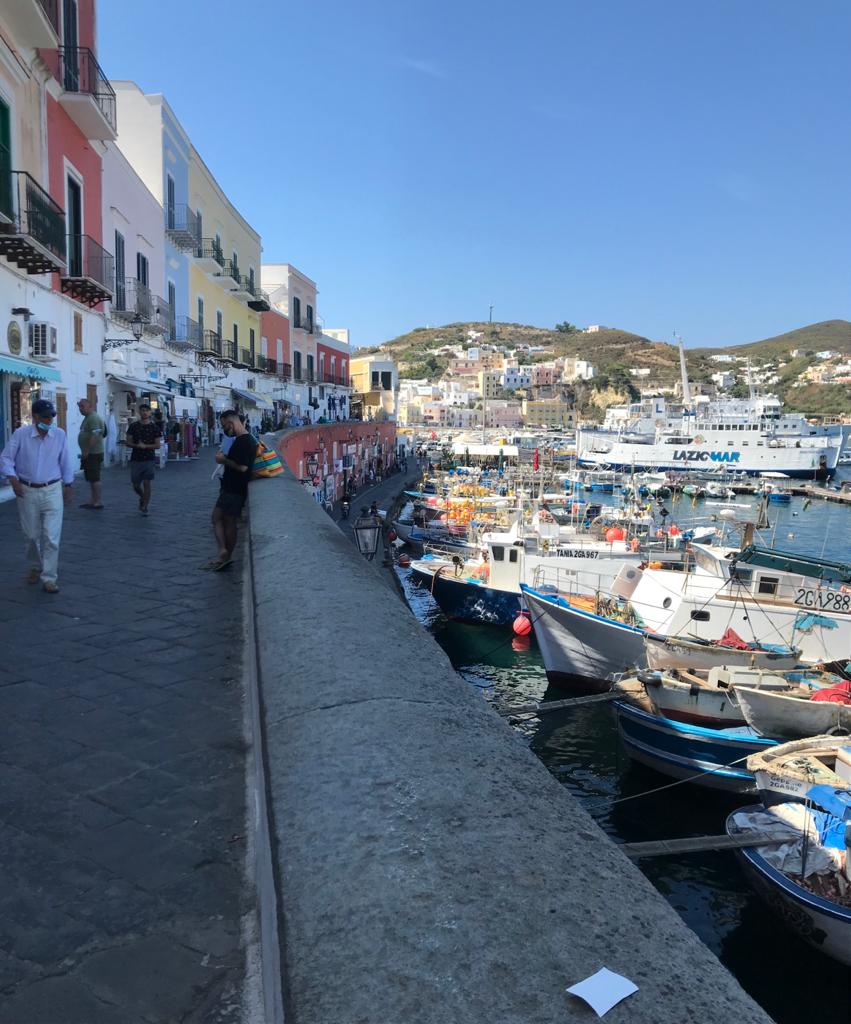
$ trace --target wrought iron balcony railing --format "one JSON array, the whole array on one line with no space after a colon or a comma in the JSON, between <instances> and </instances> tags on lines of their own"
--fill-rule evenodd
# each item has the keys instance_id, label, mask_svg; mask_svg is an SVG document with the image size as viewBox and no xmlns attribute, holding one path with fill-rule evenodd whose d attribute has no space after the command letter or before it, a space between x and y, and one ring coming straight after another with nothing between
<instances>
[{"instance_id":1,"label":"wrought iron balcony railing","mask_svg":"<svg viewBox=\"0 0 851 1024\"><path fill-rule=\"evenodd\" d=\"M0 253L31 275L60 270L66 265L66 220L63 210L38 183L26 172L10 170L9 150L0 146Z\"/></svg>"},{"instance_id":2,"label":"wrought iron balcony railing","mask_svg":"<svg viewBox=\"0 0 851 1024\"><path fill-rule=\"evenodd\" d=\"M252 368L255 366L255 355L250 349L242 348L240 351L240 362L246 366Z\"/></svg>"},{"instance_id":3,"label":"wrought iron balcony railing","mask_svg":"<svg viewBox=\"0 0 851 1024\"><path fill-rule=\"evenodd\" d=\"M87 235L78 235L72 234L67 236L67 266L60 276L62 292L92 307L105 300L112 300L114 293L114 258L94 239Z\"/></svg>"},{"instance_id":4,"label":"wrought iron balcony railing","mask_svg":"<svg viewBox=\"0 0 851 1024\"><path fill-rule=\"evenodd\" d=\"M284 380L292 380L292 365L282 361L279 365L279 376Z\"/></svg>"},{"instance_id":5,"label":"wrought iron balcony railing","mask_svg":"<svg viewBox=\"0 0 851 1024\"><path fill-rule=\"evenodd\" d=\"M201 351L210 353L223 358L223 340L219 334L215 331L207 329L203 331Z\"/></svg>"},{"instance_id":6,"label":"wrought iron balcony railing","mask_svg":"<svg viewBox=\"0 0 851 1024\"><path fill-rule=\"evenodd\" d=\"M193 255L198 263L200 269L207 273L219 273L224 263L224 259L222 247L213 239L202 239L194 251Z\"/></svg>"},{"instance_id":7,"label":"wrought iron balcony railing","mask_svg":"<svg viewBox=\"0 0 851 1024\"><path fill-rule=\"evenodd\" d=\"M69 93L87 94L94 100L112 131L114 137L117 127L115 93L107 77L90 49L82 47L60 47L58 51L59 63L59 77L64 90Z\"/></svg>"},{"instance_id":8,"label":"wrought iron balcony railing","mask_svg":"<svg viewBox=\"0 0 851 1024\"><path fill-rule=\"evenodd\" d=\"M222 340L222 357L233 362L237 362L237 345L232 341L226 340Z\"/></svg>"},{"instance_id":9,"label":"wrought iron balcony railing","mask_svg":"<svg viewBox=\"0 0 851 1024\"><path fill-rule=\"evenodd\" d=\"M166 233L173 243L179 248L186 251L194 251L202 244L199 235L199 219L197 214L188 204L177 204L172 206L166 206L164 212Z\"/></svg>"},{"instance_id":10,"label":"wrought iron balcony railing","mask_svg":"<svg viewBox=\"0 0 851 1024\"><path fill-rule=\"evenodd\" d=\"M175 329L167 344L176 349L190 348L200 351L204 349L204 337L205 333L200 323L187 316L178 316L175 321Z\"/></svg>"},{"instance_id":11,"label":"wrought iron balcony railing","mask_svg":"<svg viewBox=\"0 0 851 1024\"><path fill-rule=\"evenodd\" d=\"M138 317L146 324L150 321L153 315L154 302L152 293L148 287L134 278L116 279L111 315L113 319L130 322Z\"/></svg>"}]
</instances>

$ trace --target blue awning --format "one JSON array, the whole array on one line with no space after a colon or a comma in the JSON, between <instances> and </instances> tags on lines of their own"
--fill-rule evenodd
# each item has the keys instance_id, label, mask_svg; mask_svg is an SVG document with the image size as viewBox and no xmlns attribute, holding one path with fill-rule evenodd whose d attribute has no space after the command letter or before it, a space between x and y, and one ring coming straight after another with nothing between
<instances>
[{"instance_id":1,"label":"blue awning","mask_svg":"<svg viewBox=\"0 0 851 1024\"><path fill-rule=\"evenodd\" d=\"M0 372L7 372L31 379L57 382L61 381L61 375L59 371L52 367L10 356L0 355Z\"/></svg>"}]
</instances>

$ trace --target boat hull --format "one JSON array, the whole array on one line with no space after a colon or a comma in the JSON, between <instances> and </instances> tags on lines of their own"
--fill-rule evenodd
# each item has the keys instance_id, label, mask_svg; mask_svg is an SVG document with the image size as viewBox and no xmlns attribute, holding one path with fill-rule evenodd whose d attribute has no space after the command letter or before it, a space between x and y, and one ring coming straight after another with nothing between
<instances>
[{"instance_id":1,"label":"boat hull","mask_svg":"<svg viewBox=\"0 0 851 1024\"><path fill-rule=\"evenodd\" d=\"M695 784L703 787L741 793L756 793L755 777L744 765L748 755L774 745L774 741L760 737L740 735L674 721L652 714L623 701L615 701L613 705L620 739L627 753L633 760L674 778L690 778Z\"/></svg>"},{"instance_id":2,"label":"boat hull","mask_svg":"<svg viewBox=\"0 0 851 1024\"><path fill-rule=\"evenodd\" d=\"M690 686L686 683L672 684L665 680L645 683L645 691L656 712L665 718L711 728L727 728L746 724L741 709L731 699L728 691L721 688Z\"/></svg>"},{"instance_id":3,"label":"boat hull","mask_svg":"<svg viewBox=\"0 0 851 1024\"><path fill-rule=\"evenodd\" d=\"M770 651L740 650L712 645L703 645L675 639L648 635L646 642L646 655L648 668L655 670L675 668L693 671L705 671L719 665L730 667L765 669L780 671L791 670L799 664L800 656L798 652L791 654Z\"/></svg>"},{"instance_id":4,"label":"boat hull","mask_svg":"<svg viewBox=\"0 0 851 1024\"><path fill-rule=\"evenodd\" d=\"M411 574L418 583L430 590L441 611L449 618L459 621L500 626L511 625L519 612L521 607L520 593L501 590L464 579L459 579L450 574L428 571L413 565Z\"/></svg>"},{"instance_id":5,"label":"boat hull","mask_svg":"<svg viewBox=\"0 0 851 1024\"><path fill-rule=\"evenodd\" d=\"M814 702L756 689L744 688L736 691L743 715L753 729L763 735L792 739L829 734L834 730L851 734L851 706L827 702Z\"/></svg>"},{"instance_id":6,"label":"boat hull","mask_svg":"<svg viewBox=\"0 0 851 1024\"><path fill-rule=\"evenodd\" d=\"M757 894L778 917L807 943L840 963L851 966L851 908L842 907L807 891L766 862L759 852L759 848L745 848L736 851L737 858L749 882ZM732 814L727 820L727 834L736 836L739 832L731 824ZM756 811L757 807L744 809Z\"/></svg>"},{"instance_id":7,"label":"boat hull","mask_svg":"<svg viewBox=\"0 0 851 1024\"><path fill-rule=\"evenodd\" d=\"M521 589L524 600L531 614L537 641L541 651L548 680L563 686L578 687L586 691L604 691L610 688L610 677L634 666L644 664L644 632L640 629L559 603L557 598L550 599L524 585Z\"/></svg>"}]
</instances>

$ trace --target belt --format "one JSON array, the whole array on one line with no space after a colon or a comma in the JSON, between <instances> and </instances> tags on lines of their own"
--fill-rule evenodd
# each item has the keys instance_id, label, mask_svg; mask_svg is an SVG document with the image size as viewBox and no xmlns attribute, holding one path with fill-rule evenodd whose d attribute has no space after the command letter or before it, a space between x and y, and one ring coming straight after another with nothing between
<instances>
[{"instance_id":1,"label":"belt","mask_svg":"<svg viewBox=\"0 0 851 1024\"><path fill-rule=\"evenodd\" d=\"M45 483L32 483L26 480L19 478L19 482L30 488L42 488L50 486L60 481L61 478L57 478L53 480L49 481Z\"/></svg>"}]
</instances>

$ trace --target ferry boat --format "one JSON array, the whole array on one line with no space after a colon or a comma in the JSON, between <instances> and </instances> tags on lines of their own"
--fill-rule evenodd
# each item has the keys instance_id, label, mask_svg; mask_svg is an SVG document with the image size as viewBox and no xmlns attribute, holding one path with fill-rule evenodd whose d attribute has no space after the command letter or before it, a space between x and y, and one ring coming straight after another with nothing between
<instances>
[{"instance_id":1,"label":"ferry boat","mask_svg":"<svg viewBox=\"0 0 851 1024\"><path fill-rule=\"evenodd\" d=\"M721 473L733 470L753 475L772 471L796 478L827 479L835 473L843 443L841 424L811 424L802 414L786 413L778 396L769 394L757 396L752 385L748 399L712 399L701 395L691 396L683 349L680 343L683 403L670 406L661 395L632 404L609 408L601 427L577 431L577 462L582 467L624 471L659 470L668 471L713 470Z\"/></svg>"}]
</instances>

